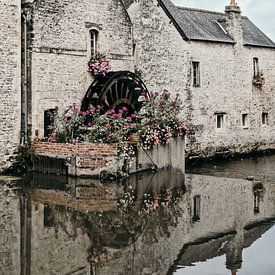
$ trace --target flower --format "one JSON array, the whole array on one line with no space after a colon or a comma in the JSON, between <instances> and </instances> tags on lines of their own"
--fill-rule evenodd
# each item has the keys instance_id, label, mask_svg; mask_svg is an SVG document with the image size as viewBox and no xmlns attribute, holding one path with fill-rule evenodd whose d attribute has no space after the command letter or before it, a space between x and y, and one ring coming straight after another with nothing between
<instances>
[{"instance_id":1,"label":"flower","mask_svg":"<svg viewBox=\"0 0 275 275\"><path fill-rule=\"evenodd\" d=\"M109 72L111 68L109 62L110 61L106 59L105 55L104 55L100 53L95 54L97 55L92 56L88 63L88 71L93 73L94 75L98 74L102 74L105 75Z\"/></svg>"},{"instance_id":2,"label":"flower","mask_svg":"<svg viewBox=\"0 0 275 275\"><path fill-rule=\"evenodd\" d=\"M265 83L265 79L263 73L261 73L257 75L256 76L253 80L253 84L259 88L261 88Z\"/></svg>"},{"instance_id":3,"label":"flower","mask_svg":"<svg viewBox=\"0 0 275 275\"><path fill-rule=\"evenodd\" d=\"M119 110L111 109L103 114L103 109L100 105L96 106L90 105L89 109L84 111L79 109L74 102L63 112L57 112L53 114L53 119L54 123L51 128L53 135L49 140L53 142L81 142L104 143L117 143L120 145L129 142L131 134L135 134L139 136L144 149L151 149L154 145L165 144L169 144L172 137L182 137L188 132L183 123L178 117L180 111L182 107L182 102L179 97L174 97L166 90L161 93L155 92L153 97L146 101L138 113L129 113L127 106L122 106ZM130 159L132 158L131 154L132 150L127 147L122 146L121 155Z\"/></svg>"}]
</instances>

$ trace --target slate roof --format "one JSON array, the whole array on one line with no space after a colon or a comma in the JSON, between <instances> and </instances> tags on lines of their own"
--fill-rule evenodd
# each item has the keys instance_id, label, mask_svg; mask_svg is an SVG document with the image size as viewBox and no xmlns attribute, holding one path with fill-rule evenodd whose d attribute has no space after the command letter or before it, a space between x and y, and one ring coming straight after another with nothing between
<instances>
[{"instance_id":1,"label":"slate roof","mask_svg":"<svg viewBox=\"0 0 275 275\"><path fill-rule=\"evenodd\" d=\"M195 264L193 263L201 262L226 254L228 248L226 245L226 243L232 240L235 235L230 232L215 238L210 239L206 239L201 242L197 242L189 243L185 244L178 255L176 260L174 263L175 266L179 265L182 266L191 266ZM251 246L255 241L261 238L263 234L269 230L275 224L269 223L265 224L257 224L253 227L244 231L244 243L240 245L239 249L247 248ZM171 269L173 270L173 266Z\"/></svg>"},{"instance_id":2,"label":"slate roof","mask_svg":"<svg viewBox=\"0 0 275 275\"><path fill-rule=\"evenodd\" d=\"M189 8L183 7L178 7L173 4L170 0L159 0L159 4L164 10L184 39L189 40L194 40L215 42L226 43L236 43L227 33L225 29L225 22L226 14L222 13L198 9ZM275 48L275 43L271 40L248 19L247 17L243 16L242 19L243 33L244 45L254 46Z\"/></svg>"}]
</instances>

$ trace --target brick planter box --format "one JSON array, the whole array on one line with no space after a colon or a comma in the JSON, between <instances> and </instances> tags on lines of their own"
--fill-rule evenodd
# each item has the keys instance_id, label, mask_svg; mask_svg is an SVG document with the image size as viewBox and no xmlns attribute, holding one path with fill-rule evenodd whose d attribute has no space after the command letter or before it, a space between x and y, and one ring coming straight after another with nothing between
<instances>
[{"instance_id":1,"label":"brick planter box","mask_svg":"<svg viewBox=\"0 0 275 275\"><path fill-rule=\"evenodd\" d=\"M32 147L35 155L33 169L36 172L84 177L90 176L98 178L103 171L115 173L121 171L123 166L125 172L129 174L153 168L170 170L175 169L183 173L185 164L184 161L184 153L185 149L184 142L184 138L173 138L169 144L165 145L159 145L155 146L150 150L144 150L140 143L132 143L135 147L135 156L131 163L118 157L118 148L117 144L103 144L87 143L71 144L59 143L35 142Z\"/></svg>"},{"instance_id":2,"label":"brick planter box","mask_svg":"<svg viewBox=\"0 0 275 275\"><path fill-rule=\"evenodd\" d=\"M106 167L107 163L116 159L118 155L117 146L116 144L103 144L85 143L73 144L57 143L39 142L35 142L32 147L35 155L34 162L34 171L39 172L59 174L67 174L73 176L98 176Z\"/></svg>"}]
</instances>

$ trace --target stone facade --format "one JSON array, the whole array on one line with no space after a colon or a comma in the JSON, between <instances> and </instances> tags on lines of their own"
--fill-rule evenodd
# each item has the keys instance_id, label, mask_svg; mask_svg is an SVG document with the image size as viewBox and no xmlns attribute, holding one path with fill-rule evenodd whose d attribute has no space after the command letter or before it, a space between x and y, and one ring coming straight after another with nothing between
<instances>
[{"instance_id":1,"label":"stone facade","mask_svg":"<svg viewBox=\"0 0 275 275\"><path fill-rule=\"evenodd\" d=\"M87 70L88 68L87 64L91 54L90 30L94 30L97 34L97 51L104 53L111 63L111 69L115 71L120 70L133 70L133 58L132 25L130 19L124 6L120 0L104 1L99 1L95 0L91 1L86 0L76 1L41 1L25 1L24 5L29 8L30 17L29 30L31 33L31 41L29 41L30 59L30 79L31 107L32 113L29 119L32 129L32 137L36 131L42 137L44 133L44 111L58 106L63 108L73 103L80 104L88 88L93 80L93 78Z\"/></svg>"},{"instance_id":2,"label":"stone facade","mask_svg":"<svg viewBox=\"0 0 275 275\"><path fill-rule=\"evenodd\" d=\"M0 102L1 100L0 109L0 169L7 167L10 163L10 158L18 148L20 140L20 115L21 107L20 68L21 61L20 41L21 33L20 31L21 27L20 4L20 0L0 0L0 8L2 16L0 24L1 33L0 36L1 45L0 50Z\"/></svg>"},{"instance_id":3,"label":"stone facade","mask_svg":"<svg viewBox=\"0 0 275 275\"><path fill-rule=\"evenodd\" d=\"M124 70L134 71L136 69L142 72L142 78L150 91L167 89L175 94L179 93L184 104L181 116L191 130L191 134L187 139L187 157L196 155L207 157L222 152L240 153L275 148L274 134L275 130L275 98L273 94L275 87L275 48L251 46L244 44L241 12L238 7L227 6L224 14L212 12L218 16L226 16L225 28L228 35L228 42L210 42L198 40L186 39L163 3L171 7L172 3L168 0L115 0L107 1L39 0L0 0L4 18L1 24L1 62L0 97L2 101L0 109L0 168L6 167L20 143L20 124L24 125L24 108L21 112L21 98L24 107L23 84L27 79L29 113L27 117L30 137L44 136L45 112L58 106L63 108L74 102L79 106L94 77L87 70L87 63L91 55L91 43L90 30L97 34L97 50L102 53L110 60L113 71ZM21 61L26 49L24 47L24 30L20 15L22 10L27 11L27 76L23 65L21 74ZM258 71L263 73L266 83L260 88L253 85L253 61L257 57ZM193 77L192 62L200 62L200 85L193 86ZM217 128L218 118L223 127Z\"/></svg>"},{"instance_id":4,"label":"stone facade","mask_svg":"<svg viewBox=\"0 0 275 275\"><path fill-rule=\"evenodd\" d=\"M254 150L262 150L275 147L274 133L275 129L274 119L275 115L274 109L275 65L275 48L244 46L242 35L241 17L239 8L226 7L227 16L226 27L230 36L234 39L235 43L223 43L191 40L185 41L160 4L161 1L154 0L150 1L141 1L130 3L128 10L134 26L134 36L136 43L136 65L144 74L145 83L151 89L167 89L174 93L180 93L185 106L182 115L191 130L191 134L187 140L187 156L198 155L202 157L207 157L213 155L217 152L224 151L245 153ZM253 58L258 58L260 72L262 72L266 80L266 84L259 88L252 84L253 78ZM193 87L192 61L200 62L200 87ZM223 115L223 125L221 129L217 129L217 118L219 114ZM262 113L267 113L268 120L265 126L262 122ZM246 115L246 125L242 126L242 117Z\"/></svg>"},{"instance_id":5,"label":"stone facade","mask_svg":"<svg viewBox=\"0 0 275 275\"><path fill-rule=\"evenodd\" d=\"M8 274L6 275L20 274L20 231L20 198L16 189L12 184L13 180L6 178L0 177L0 213L1 221L0 228L1 232L0 243L1 247L0 254L0 274Z\"/></svg>"}]
</instances>

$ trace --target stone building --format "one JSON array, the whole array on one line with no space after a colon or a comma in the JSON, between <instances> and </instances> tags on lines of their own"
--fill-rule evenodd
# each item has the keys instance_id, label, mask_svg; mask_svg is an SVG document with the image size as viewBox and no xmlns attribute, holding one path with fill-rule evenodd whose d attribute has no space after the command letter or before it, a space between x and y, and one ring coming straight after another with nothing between
<instances>
[{"instance_id":1,"label":"stone building","mask_svg":"<svg viewBox=\"0 0 275 275\"><path fill-rule=\"evenodd\" d=\"M29 91L30 97L29 101L31 112L28 123L31 125L31 134L33 137L35 133L40 136L44 136L44 128L46 115L45 111L56 106L67 106L73 103L79 105L93 79L91 75L88 71L87 63L92 54L99 52L106 54L111 63L111 69L115 71L122 70L133 70L132 49L133 45L132 38L132 24L123 3L119 0L106 1L90 0L75 1L71 0L65 2L61 0L55 1L26 1L22 6L27 9L29 18L28 23L28 32L29 38L28 42L29 62L28 66L29 70Z\"/></svg>"},{"instance_id":2,"label":"stone building","mask_svg":"<svg viewBox=\"0 0 275 275\"><path fill-rule=\"evenodd\" d=\"M245 152L270 148L274 148L275 114L274 110L275 70L275 44L246 17L242 16L240 7L232 0L223 13L175 6L170 0L156 0L148 1L142 0L140 1L128 1L128 10L134 26L134 37L136 45L136 65L143 73L145 83L150 90L167 89L181 95L185 108L182 114L190 128L194 130L187 140L187 152L189 156L209 156L221 152ZM262 73L266 83L261 80L256 83Z\"/></svg>"},{"instance_id":3,"label":"stone building","mask_svg":"<svg viewBox=\"0 0 275 275\"><path fill-rule=\"evenodd\" d=\"M19 120L21 109L21 79L20 74L21 68L20 64L21 64L20 40L21 34L20 30L21 26L20 5L20 0L0 0L1 17L0 28L1 29L0 38L1 47L0 48L0 126L0 168L9 166L9 159L14 153L16 151L20 141L20 120Z\"/></svg>"},{"instance_id":4,"label":"stone building","mask_svg":"<svg viewBox=\"0 0 275 275\"><path fill-rule=\"evenodd\" d=\"M1 100L0 113L0 170L8 166L11 158L17 150L20 143L27 143L28 138L32 139L35 135L43 136L46 128L47 121L47 111L53 109L57 106L64 107L73 103L80 104L93 79L88 70L87 62L96 51L105 54L111 63L111 70L116 71L133 71L133 49L132 24L125 7L121 0L101 1L96 0L66 1L60 0L56 1L46 0L0 0L0 6L3 18L1 25L1 53L0 58L1 62L0 95Z\"/></svg>"},{"instance_id":5,"label":"stone building","mask_svg":"<svg viewBox=\"0 0 275 275\"><path fill-rule=\"evenodd\" d=\"M187 142L187 152L189 156L195 155L208 156L220 151L241 152L274 147L275 118L273 90L275 89L275 44L258 29L247 17L241 16L240 9L233 0L223 13L177 7L169 0L112 0L108 1L84 0L79 1L67 0L0 0L0 7L3 11L4 19L1 24L1 61L0 96L1 100L0 113L0 169L6 167L20 143L27 143L27 137L44 136L49 118L46 114L57 106L65 107L74 102L80 105L88 88L94 79L87 70L87 63L92 54L96 52L104 53L111 63L112 71L142 71L143 79L149 90L167 89L180 94L184 104L182 116L193 131ZM253 84L262 72L265 79L265 84Z\"/></svg>"}]
</instances>

